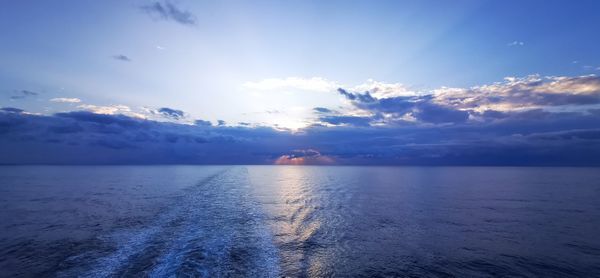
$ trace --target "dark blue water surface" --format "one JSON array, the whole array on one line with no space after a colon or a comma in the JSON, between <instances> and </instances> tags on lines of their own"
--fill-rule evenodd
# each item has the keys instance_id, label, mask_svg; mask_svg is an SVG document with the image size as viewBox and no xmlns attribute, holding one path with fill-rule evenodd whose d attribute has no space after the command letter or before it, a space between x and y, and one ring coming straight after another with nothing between
<instances>
[{"instance_id":1,"label":"dark blue water surface","mask_svg":"<svg viewBox=\"0 0 600 278\"><path fill-rule=\"evenodd\" d=\"M2 166L0 172L0 276L103 277L111 276L276 277L408 277L414 276L459 277L515 276L520 277L600 277L600 169L596 168L356 167L254 166Z\"/></svg>"}]
</instances>

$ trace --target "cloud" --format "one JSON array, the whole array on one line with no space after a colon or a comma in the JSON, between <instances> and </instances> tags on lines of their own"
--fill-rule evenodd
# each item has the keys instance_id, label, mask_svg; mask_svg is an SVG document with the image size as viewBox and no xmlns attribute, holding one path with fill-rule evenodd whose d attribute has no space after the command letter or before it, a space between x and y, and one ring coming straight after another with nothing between
<instances>
[{"instance_id":1,"label":"cloud","mask_svg":"<svg viewBox=\"0 0 600 278\"><path fill-rule=\"evenodd\" d=\"M210 121L202 120L195 120L195 122L194 122L196 126L212 126L212 123Z\"/></svg>"},{"instance_id":2,"label":"cloud","mask_svg":"<svg viewBox=\"0 0 600 278\"><path fill-rule=\"evenodd\" d=\"M371 95L368 91L361 94L362 93L351 93L346 90L342 88L338 88L337 90L339 94L343 95L345 97L349 100L358 102L359 103L370 103L375 102L378 100L372 96Z\"/></svg>"},{"instance_id":3,"label":"cloud","mask_svg":"<svg viewBox=\"0 0 600 278\"><path fill-rule=\"evenodd\" d=\"M294 90L298 90L316 92L334 92L342 85L338 82L329 80L325 78L321 77L304 78L300 77L289 77L285 78L271 78L253 82L247 82L243 84L243 87L250 90L263 91L273 91ZM419 94L400 83L389 83L381 82L370 79L366 82L349 88L349 90L357 92L367 92L372 96L378 98L405 96L413 96Z\"/></svg>"},{"instance_id":4,"label":"cloud","mask_svg":"<svg viewBox=\"0 0 600 278\"><path fill-rule=\"evenodd\" d=\"M503 111L528 108L536 108L542 106L583 105L596 104L600 103L600 77L592 75L573 77L541 77L536 75L520 78L510 77L501 82L466 89L456 88L443 88L433 91L434 102L443 105L465 109L474 109L480 111L490 109Z\"/></svg>"},{"instance_id":5,"label":"cloud","mask_svg":"<svg viewBox=\"0 0 600 278\"><path fill-rule=\"evenodd\" d=\"M428 92L422 92L393 96L384 96L376 97L368 90L364 92L352 92L342 88L338 88L338 93L348 100L354 110L352 113L360 112L364 115L370 115L371 123L392 125L397 124L455 124L473 121L492 120L497 119L503 112L522 111L538 109L556 109L562 107L568 110L574 110L578 106L600 105L600 78L594 75L570 77L542 77L537 74L520 78L508 77L504 81L486 85L476 86L469 88L448 88L444 87ZM332 119L332 123L341 116L353 116L341 114ZM328 122L328 118L322 117L322 121Z\"/></svg>"},{"instance_id":6,"label":"cloud","mask_svg":"<svg viewBox=\"0 0 600 278\"><path fill-rule=\"evenodd\" d=\"M113 59L125 62L130 62L132 61L128 56L121 54L117 55L112 56Z\"/></svg>"},{"instance_id":7,"label":"cloud","mask_svg":"<svg viewBox=\"0 0 600 278\"><path fill-rule=\"evenodd\" d=\"M332 110L327 108L321 107L316 107L312 109L314 110L313 111L320 113L331 113L335 111Z\"/></svg>"},{"instance_id":8,"label":"cloud","mask_svg":"<svg viewBox=\"0 0 600 278\"><path fill-rule=\"evenodd\" d=\"M11 96L10 99L15 100L19 99L23 99L29 97L37 96L38 94L39 93L27 90L21 90L17 92L16 95Z\"/></svg>"},{"instance_id":9,"label":"cloud","mask_svg":"<svg viewBox=\"0 0 600 278\"><path fill-rule=\"evenodd\" d=\"M1 111L9 113L20 113L24 111L25 110L17 108L9 107L2 107L4 108L0 108L0 112Z\"/></svg>"},{"instance_id":10,"label":"cloud","mask_svg":"<svg viewBox=\"0 0 600 278\"><path fill-rule=\"evenodd\" d=\"M275 165L328 165L336 163L332 158L321 154L321 153L316 150L312 149L306 149L304 150L294 150L288 154L283 155L279 157L275 160Z\"/></svg>"},{"instance_id":11,"label":"cloud","mask_svg":"<svg viewBox=\"0 0 600 278\"><path fill-rule=\"evenodd\" d=\"M370 122L373 121L371 117L346 116L345 116L321 116L323 117L319 117L319 121L329 124L334 125L339 125L360 126L369 126Z\"/></svg>"},{"instance_id":12,"label":"cloud","mask_svg":"<svg viewBox=\"0 0 600 278\"><path fill-rule=\"evenodd\" d=\"M425 92L375 94L374 88L359 91L339 88L336 93L343 98L345 105L334 110L323 107L314 107L312 124L294 132L244 121L237 126L228 126L220 119L214 127L209 121L197 120L192 124L178 120L189 117L183 111L171 108L149 109L141 116L125 105L98 106L86 104L77 106L83 110L46 115L34 115L20 109L7 107L0 110L0 163L142 164L147 163L174 164L329 164L426 165L545 165L600 166L600 79L593 75L568 77L533 76L511 77L499 82L466 88L440 88Z\"/></svg>"},{"instance_id":13,"label":"cloud","mask_svg":"<svg viewBox=\"0 0 600 278\"><path fill-rule=\"evenodd\" d=\"M336 83L320 77L305 78L297 77L289 77L281 79L279 78L275 78L265 79L260 81L254 82L247 82L242 85L246 88L253 90L265 91L278 90L287 90L292 89L308 91L323 92L330 92L334 91L339 85Z\"/></svg>"},{"instance_id":14,"label":"cloud","mask_svg":"<svg viewBox=\"0 0 600 278\"><path fill-rule=\"evenodd\" d=\"M82 101L78 98L53 98L49 100L52 102L67 103L78 103Z\"/></svg>"},{"instance_id":15,"label":"cloud","mask_svg":"<svg viewBox=\"0 0 600 278\"><path fill-rule=\"evenodd\" d=\"M163 2L158 1L151 4L142 6L141 8L143 11L156 18L164 20L171 20L184 25L196 25L196 17L190 12L182 9L176 6L172 3L167 1Z\"/></svg>"},{"instance_id":16,"label":"cloud","mask_svg":"<svg viewBox=\"0 0 600 278\"><path fill-rule=\"evenodd\" d=\"M466 121L469 116L468 112L451 108L434 103L431 96L407 97L395 97L378 99L371 96L369 92L361 93L352 93L340 88L338 92L352 102L355 107L373 114L368 122L366 117L353 118L357 120L360 119L360 123L364 125L371 121L382 120L387 123L396 122L404 122L409 117L416 120L427 123L458 123ZM337 116L330 119L346 119L341 116ZM321 120L328 118L322 117Z\"/></svg>"},{"instance_id":17,"label":"cloud","mask_svg":"<svg viewBox=\"0 0 600 278\"><path fill-rule=\"evenodd\" d=\"M138 114L132 112L132 111L129 106L121 105L117 105L101 106L86 104L82 104L77 106L78 108L98 114L106 114L111 115L120 114L124 114L133 116L134 115L138 116Z\"/></svg>"},{"instance_id":18,"label":"cloud","mask_svg":"<svg viewBox=\"0 0 600 278\"><path fill-rule=\"evenodd\" d=\"M509 47L516 46L524 46L524 42L520 41L513 41L507 44Z\"/></svg>"},{"instance_id":19,"label":"cloud","mask_svg":"<svg viewBox=\"0 0 600 278\"><path fill-rule=\"evenodd\" d=\"M22 90L21 93L22 94L26 96L34 96L38 95L38 93L26 90Z\"/></svg>"},{"instance_id":20,"label":"cloud","mask_svg":"<svg viewBox=\"0 0 600 278\"><path fill-rule=\"evenodd\" d=\"M176 120L183 118L185 113L183 111L175 109L164 107L163 108L159 108L156 112L166 118L168 118Z\"/></svg>"},{"instance_id":21,"label":"cloud","mask_svg":"<svg viewBox=\"0 0 600 278\"><path fill-rule=\"evenodd\" d=\"M416 104L412 115L418 120L429 123L461 123L466 121L469 117L469 112L460 110L457 110L443 106L428 102L424 102Z\"/></svg>"},{"instance_id":22,"label":"cloud","mask_svg":"<svg viewBox=\"0 0 600 278\"><path fill-rule=\"evenodd\" d=\"M202 126L149 120L118 114L98 114L88 111L75 111L46 116L12 112L3 108L0 117L0 163L99 164L172 164L179 163L202 164L359 164L424 165L600 165L600 114L594 110L582 112L552 112L541 110L494 112L496 120L488 122L468 121L457 121L452 125L421 125L415 124L376 126L335 125L331 126L312 126L295 133L262 126L233 127L223 126Z\"/></svg>"},{"instance_id":23,"label":"cloud","mask_svg":"<svg viewBox=\"0 0 600 278\"><path fill-rule=\"evenodd\" d=\"M399 97L414 96L419 94L415 91L411 90L403 84L399 83L388 83L375 81L371 79L366 82L366 83L355 86L350 90L360 92L369 92L369 94L376 98L384 98Z\"/></svg>"}]
</instances>

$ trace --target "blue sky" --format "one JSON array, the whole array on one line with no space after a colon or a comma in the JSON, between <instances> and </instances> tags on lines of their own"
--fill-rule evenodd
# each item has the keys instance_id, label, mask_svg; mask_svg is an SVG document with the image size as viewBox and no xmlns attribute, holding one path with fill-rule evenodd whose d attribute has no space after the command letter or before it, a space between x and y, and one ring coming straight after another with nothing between
<instances>
[{"instance_id":1,"label":"blue sky","mask_svg":"<svg viewBox=\"0 0 600 278\"><path fill-rule=\"evenodd\" d=\"M357 163L482 164L481 159L465 158L467 150L447 147L449 143L486 142L500 134L515 145L514 136L533 136L540 133L596 134L600 92L599 16L600 3L594 1L231 1L5 1L0 12L0 107L6 108L1 113L0 132L3 148L18 150L2 163L29 162L18 157L20 148L31 147L21 138L56 136L56 124L79 126L70 130L81 136L79 144L97 148L99 140L125 142L140 134L99 138L97 124L120 125L105 119L96 122L85 113L154 123L143 126L161 134L186 134L201 141L214 136L244 141L247 148L263 148L244 159L207 158L195 147L201 158L186 160L161 149L165 162L213 163L270 163L285 155L292 157L321 156L312 163ZM444 144L444 159L412 159L422 154L408 147L426 143ZM560 147L583 149L582 154L598 152L596 141L566 142ZM270 147L261 139L267 130L285 138L284 147ZM115 154L97 162L133 162L134 150ZM39 141L40 158L59 141L69 145L63 137ZM357 140L334 148L337 132L349 132ZM51 134L32 134L32 129L15 125L24 121L31 126L45 126ZM356 142L387 141L375 151ZM486 164L512 164L519 159L495 158ZM142 144L126 143L131 147L154 157ZM599 160L585 157L571 159L578 164ZM460 158L446 157L449 152L460 152ZM460 128L469 130L462 135L451 133ZM558 157L558 150L550 147L547 151ZM74 160L82 150L71 149ZM523 129L523 118L531 125Z\"/></svg>"}]
</instances>

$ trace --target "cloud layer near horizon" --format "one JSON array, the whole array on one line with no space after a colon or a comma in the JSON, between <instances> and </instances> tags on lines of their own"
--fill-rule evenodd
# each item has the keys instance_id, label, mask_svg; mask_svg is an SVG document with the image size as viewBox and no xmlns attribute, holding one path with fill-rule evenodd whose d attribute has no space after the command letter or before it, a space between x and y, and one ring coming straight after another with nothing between
<instances>
[{"instance_id":1,"label":"cloud layer near horizon","mask_svg":"<svg viewBox=\"0 0 600 278\"><path fill-rule=\"evenodd\" d=\"M0 163L11 164L47 163L52 164L169 164L178 163L201 164L275 164L298 164L299 153L309 158L302 161L308 164L371 164L414 165L600 165L600 110L589 113L550 113L538 110L512 114L500 122L481 124L467 124L436 126L355 127L339 126L329 127L313 126L298 133L277 130L269 127L236 127L214 126L205 124L191 125L147 120L121 115L97 114L85 111L78 111L45 116L27 114L17 109L5 108L0 113Z\"/></svg>"},{"instance_id":2,"label":"cloud layer near horizon","mask_svg":"<svg viewBox=\"0 0 600 278\"><path fill-rule=\"evenodd\" d=\"M150 111L148 115L158 115L168 121L136 114L126 107L116 106L109 108L90 105L79 105L87 111L62 112L51 115L35 115L17 108L5 107L0 110L0 163L17 164L37 163L62 164L169 164L178 163L201 164L372 164L395 165L600 165L600 79L595 76L563 77L528 76L523 78L508 78L501 82L469 88L441 88L428 93L414 92L399 84L388 84L373 82L347 90L341 87L336 91L347 103L346 108L314 107L313 112L315 116L313 124L296 132L252 124L235 126L213 125L210 121L189 119L184 111L165 107ZM301 80L294 79L293 86L300 86Z\"/></svg>"}]
</instances>

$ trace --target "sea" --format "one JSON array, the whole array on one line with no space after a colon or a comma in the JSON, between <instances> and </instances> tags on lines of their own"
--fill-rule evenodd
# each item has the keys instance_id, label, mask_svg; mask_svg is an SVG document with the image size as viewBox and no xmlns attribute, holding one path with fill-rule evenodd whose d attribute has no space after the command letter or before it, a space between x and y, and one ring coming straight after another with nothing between
<instances>
[{"instance_id":1,"label":"sea","mask_svg":"<svg viewBox=\"0 0 600 278\"><path fill-rule=\"evenodd\" d=\"M468 167L286 166L0 166L0 277L600 277L600 168Z\"/></svg>"}]
</instances>

